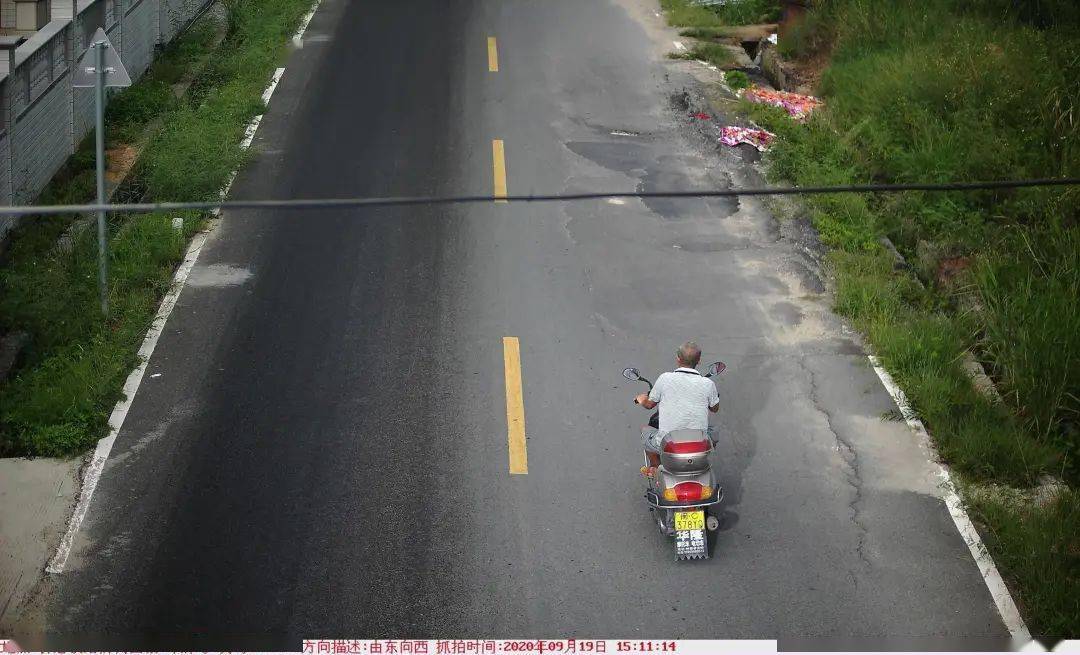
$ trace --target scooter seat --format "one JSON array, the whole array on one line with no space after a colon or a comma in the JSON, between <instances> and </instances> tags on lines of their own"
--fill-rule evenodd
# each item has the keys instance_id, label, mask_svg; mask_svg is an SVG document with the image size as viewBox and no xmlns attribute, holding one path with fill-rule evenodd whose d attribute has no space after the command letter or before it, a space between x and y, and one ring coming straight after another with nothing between
<instances>
[{"instance_id":1,"label":"scooter seat","mask_svg":"<svg viewBox=\"0 0 1080 655\"><path fill-rule=\"evenodd\" d=\"M672 430L663 437L663 451L667 453L685 455L710 452L712 447L707 431L690 429Z\"/></svg>"},{"instance_id":2,"label":"scooter seat","mask_svg":"<svg viewBox=\"0 0 1080 655\"><path fill-rule=\"evenodd\" d=\"M707 440L678 442L668 441L664 444L664 452L668 453L677 454L707 453L711 448L711 443Z\"/></svg>"}]
</instances>

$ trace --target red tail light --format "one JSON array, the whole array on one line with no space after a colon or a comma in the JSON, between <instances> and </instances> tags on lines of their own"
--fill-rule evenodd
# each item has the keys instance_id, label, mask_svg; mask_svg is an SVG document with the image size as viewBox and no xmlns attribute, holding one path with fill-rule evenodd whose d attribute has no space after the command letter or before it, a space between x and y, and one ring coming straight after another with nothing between
<instances>
[{"instance_id":1,"label":"red tail light","mask_svg":"<svg viewBox=\"0 0 1080 655\"><path fill-rule=\"evenodd\" d=\"M664 448L665 452L673 454L689 454L705 452L709 450L710 445L708 440L700 440L702 441L678 442L673 442L669 441L665 443Z\"/></svg>"},{"instance_id":2,"label":"red tail light","mask_svg":"<svg viewBox=\"0 0 1080 655\"><path fill-rule=\"evenodd\" d=\"M703 485L697 482L683 482L675 485L674 488L677 501L693 501L700 500L703 495Z\"/></svg>"}]
</instances>

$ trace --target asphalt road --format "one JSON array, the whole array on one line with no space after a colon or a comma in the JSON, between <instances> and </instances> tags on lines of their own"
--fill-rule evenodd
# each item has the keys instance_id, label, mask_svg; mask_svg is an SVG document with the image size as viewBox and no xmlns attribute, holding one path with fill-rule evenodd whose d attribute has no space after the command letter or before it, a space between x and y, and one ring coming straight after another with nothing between
<instances>
[{"instance_id":1,"label":"asphalt road","mask_svg":"<svg viewBox=\"0 0 1080 655\"><path fill-rule=\"evenodd\" d=\"M938 496L933 470L905 425L879 418L892 406L856 340L835 318L790 224L780 225L756 199L405 208L401 209L227 213L212 235L166 327L93 500L66 572L48 580L32 630L49 635L52 645L295 649L306 637L621 636L705 638L1000 637L1007 635L975 564ZM300 48L293 53L255 141L256 158L237 178L233 198L491 193L494 182L492 140L504 140L507 187L513 193L740 185L754 178L741 156L705 143L671 95L694 83L685 64L664 59L668 46L649 0L399 0L395 2L323 1ZM689 337L730 367L720 383L721 475L727 496L712 560L676 564L672 545L655 531L643 501L637 429L646 415L629 401L640 388L619 376L624 365L652 373L670 367L673 348ZM509 474L503 337L520 338L528 474ZM499 72L489 72L487 37L498 38Z\"/></svg>"}]
</instances>

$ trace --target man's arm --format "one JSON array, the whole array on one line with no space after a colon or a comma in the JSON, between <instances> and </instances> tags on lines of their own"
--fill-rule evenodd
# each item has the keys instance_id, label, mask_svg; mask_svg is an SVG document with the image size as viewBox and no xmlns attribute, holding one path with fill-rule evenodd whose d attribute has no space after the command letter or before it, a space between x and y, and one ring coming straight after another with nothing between
<instances>
[{"instance_id":1,"label":"man's arm","mask_svg":"<svg viewBox=\"0 0 1080 655\"><path fill-rule=\"evenodd\" d=\"M651 400L646 393L642 393L635 397L635 402L640 405L647 409L652 409L656 407L658 403Z\"/></svg>"},{"instance_id":2,"label":"man's arm","mask_svg":"<svg viewBox=\"0 0 1080 655\"><path fill-rule=\"evenodd\" d=\"M715 384L712 380L709 380L711 390L709 401L709 411L715 414L719 411L720 406L718 393Z\"/></svg>"},{"instance_id":3,"label":"man's arm","mask_svg":"<svg viewBox=\"0 0 1080 655\"><path fill-rule=\"evenodd\" d=\"M664 382L666 373L662 373L657 379L649 393L642 393L635 397L635 402L647 409L651 409L655 408L662 398L662 389Z\"/></svg>"}]
</instances>

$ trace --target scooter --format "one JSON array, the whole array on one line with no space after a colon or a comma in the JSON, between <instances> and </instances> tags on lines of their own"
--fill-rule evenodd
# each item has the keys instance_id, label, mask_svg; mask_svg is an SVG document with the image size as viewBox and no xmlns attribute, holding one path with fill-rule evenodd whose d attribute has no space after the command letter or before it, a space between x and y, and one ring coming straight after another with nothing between
<instances>
[{"instance_id":1,"label":"scooter","mask_svg":"<svg viewBox=\"0 0 1080 655\"><path fill-rule=\"evenodd\" d=\"M650 472L645 498L662 535L675 538L676 560L709 559L706 531L716 531L719 526L719 520L714 511L723 498L723 491L714 477L709 457L716 444L711 426L708 430L675 430L664 436L658 463L654 454L644 451L645 466L643 472ZM653 383L641 375L637 368L630 367L623 370L623 375L627 380L645 382L651 391ZM727 368L722 362L715 362L709 366L705 377L715 377ZM658 428L658 413L653 415L649 425Z\"/></svg>"}]
</instances>

